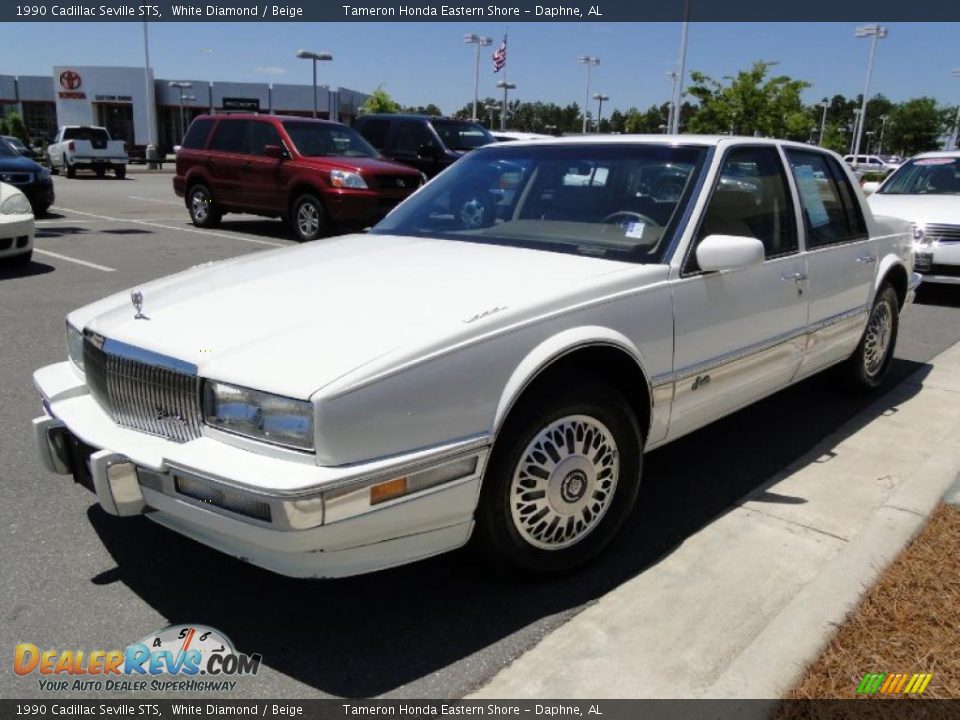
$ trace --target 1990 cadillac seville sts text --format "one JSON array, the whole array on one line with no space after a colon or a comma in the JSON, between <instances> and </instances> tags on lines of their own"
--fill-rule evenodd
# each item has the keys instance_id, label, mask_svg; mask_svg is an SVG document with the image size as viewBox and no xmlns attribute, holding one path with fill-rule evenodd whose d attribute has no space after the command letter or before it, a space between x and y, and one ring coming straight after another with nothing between
<instances>
[{"instance_id":1,"label":"1990 cadillac seville sts text","mask_svg":"<svg viewBox=\"0 0 960 720\"><path fill-rule=\"evenodd\" d=\"M89 305L67 316L68 360L36 371L45 413L33 422L40 456L49 470L70 475L93 491L105 511L118 515L143 514L172 530L260 566L291 576L332 577L377 570L457 548L473 537L497 559L530 572L561 572L585 562L605 546L623 524L638 494L642 454L834 364L846 362L850 384L870 389L880 385L891 362L901 308L913 295L911 227L902 220L874 217L838 156L810 146L749 138L599 136L487 146L469 154L405 201L370 232L247 256L189 270Z\"/></svg>"}]
</instances>

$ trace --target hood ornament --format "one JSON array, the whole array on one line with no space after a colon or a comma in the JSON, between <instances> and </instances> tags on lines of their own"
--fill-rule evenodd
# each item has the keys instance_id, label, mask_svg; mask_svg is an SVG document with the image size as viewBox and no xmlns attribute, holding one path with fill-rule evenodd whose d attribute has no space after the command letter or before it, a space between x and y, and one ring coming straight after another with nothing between
<instances>
[{"instance_id":1,"label":"hood ornament","mask_svg":"<svg viewBox=\"0 0 960 720\"><path fill-rule=\"evenodd\" d=\"M139 291L131 291L131 300L136 311L134 319L139 319L148 320L151 319L142 313L143 301L143 294Z\"/></svg>"}]
</instances>

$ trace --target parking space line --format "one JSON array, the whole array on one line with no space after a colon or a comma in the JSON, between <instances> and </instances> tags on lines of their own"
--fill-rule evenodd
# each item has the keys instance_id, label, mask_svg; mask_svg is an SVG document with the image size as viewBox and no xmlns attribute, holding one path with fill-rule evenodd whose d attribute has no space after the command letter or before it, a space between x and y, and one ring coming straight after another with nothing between
<instances>
[{"instance_id":1,"label":"parking space line","mask_svg":"<svg viewBox=\"0 0 960 720\"><path fill-rule=\"evenodd\" d=\"M87 261L78 259L53 252L34 247L33 252L39 254L48 256L67 261L106 272L115 272L115 269Z\"/></svg>"},{"instance_id":2,"label":"parking space line","mask_svg":"<svg viewBox=\"0 0 960 720\"><path fill-rule=\"evenodd\" d=\"M157 203L178 206L183 206L183 202L177 202L166 200L137 196L128 196L129 199L133 199L140 200Z\"/></svg>"},{"instance_id":3,"label":"parking space line","mask_svg":"<svg viewBox=\"0 0 960 720\"><path fill-rule=\"evenodd\" d=\"M151 227L225 238L269 246L282 247L286 245L280 243L228 234L215 232L204 229L165 225L150 221L107 216L60 207L53 207L54 210L78 214L84 216L121 223L137 224Z\"/></svg>"}]
</instances>

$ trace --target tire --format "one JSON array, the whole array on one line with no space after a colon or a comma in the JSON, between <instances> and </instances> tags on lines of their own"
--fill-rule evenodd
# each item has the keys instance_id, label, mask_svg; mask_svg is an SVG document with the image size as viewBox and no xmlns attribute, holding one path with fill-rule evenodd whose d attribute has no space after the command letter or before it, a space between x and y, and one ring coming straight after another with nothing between
<instances>
[{"instance_id":1,"label":"tire","mask_svg":"<svg viewBox=\"0 0 960 720\"><path fill-rule=\"evenodd\" d=\"M214 203L209 189L204 184L195 184L189 189L186 200L186 204L192 222L196 227L205 228L212 228L218 226L222 217L222 213Z\"/></svg>"},{"instance_id":2,"label":"tire","mask_svg":"<svg viewBox=\"0 0 960 720\"><path fill-rule=\"evenodd\" d=\"M6 260L10 266L17 267L23 267L29 265L32 261L33 250L32 249L24 253L10 257Z\"/></svg>"},{"instance_id":3,"label":"tire","mask_svg":"<svg viewBox=\"0 0 960 720\"><path fill-rule=\"evenodd\" d=\"M899 327L899 301L895 290L889 283L885 283L878 292L870 312L864 333L854 353L847 362L848 377L852 380L853 388L862 391L870 391L882 385L892 363Z\"/></svg>"},{"instance_id":4,"label":"tire","mask_svg":"<svg viewBox=\"0 0 960 720\"><path fill-rule=\"evenodd\" d=\"M568 572L588 562L611 542L634 506L639 488L642 464L642 434L634 414L625 398L615 389L597 380L572 378L567 382L558 382L534 392L515 407L501 431L486 471L476 517L476 542L495 563L529 574L550 575ZM556 442L557 434L574 433L573 450ZM584 444L590 442L598 451L607 447L598 459L584 452Z\"/></svg>"},{"instance_id":5,"label":"tire","mask_svg":"<svg viewBox=\"0 0 960 720\"><path fill-rule=\"evenodd\" d=\"M491 226L495 220L496 211L494 203L487 190L482 187L474 191L469 191L459 194L452 203L452 209L456 219L460 226L466 229L477 229Z\"/></svg>"},{"instance_id":6,"label":"tire","mask_svg":"<svg viewBox=\"0 0 960 720\"><path fill-rule=\"evenodd\" d=\"M119 166L114 169L116 179L124 179L126 176L126 166Z\"/></svg>"},{"instance_id":7,"label":"tire","mask_svg":"<svg viewBox=\"0 0 960 720\"><path fill-rule=\"evenodd\" d=\"M105 177L107 171L103 168L96 168L95 171L96 177L101 179Z\"/></svg>"},{"instance_id":8,"label":"tire","mask_svg":"<svg viewBox=\"0 0 960 720\"><path fill-rule=\"evenodd\" d=\"M66 178L72 179L76 177L76 168L68 162L65 156L63 160L63 164L64 174Z\"/></svg>"},{"instance_id":9,"label":"tire","mask_svg":"<svg viewBox=\"0 0 960 720\"><path fill-rule=\"evenodd\" d=\"M292 206L290 216L290 224L296 239L302 242L316 240L326 231L328 223L326 211L316 194L306 193L297 197Z\"/></svg>"},{"instance_id":10,"label":"tire","mask_svg":"<svg viewBox=\"0 0 960 720\"><path fill-rule=\"evenodd\" d=\"M47 164L51 175L59 175L59 169L53 164L52 159L48 156L47 160Z\"/></svg>"}]
</instances>

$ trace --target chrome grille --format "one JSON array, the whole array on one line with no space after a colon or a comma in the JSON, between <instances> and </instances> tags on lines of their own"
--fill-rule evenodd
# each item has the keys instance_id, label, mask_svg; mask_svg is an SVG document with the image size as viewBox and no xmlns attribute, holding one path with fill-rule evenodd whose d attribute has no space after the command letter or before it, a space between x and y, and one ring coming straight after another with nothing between
<instances>
[{"instance_id":1,"label":"chrome grille","mask_svg":"<svg viewBox=\"0 0 960 720\"><path fill-rule=\"evenodd\" d=\"M185 442L200 437L202 424L201 397L201 381L199 377L109 352L109 347L100 350L88 336L84 341L84 369L88 385L94 398L118 425L180 442Z\"/></svg>"},{"instance_id":2,"label":"chrome grille","mask_svg":"<svg viewBox=\"0 0 960 720\"><path fill-rule=\"evenodd\" d=\"M925 239L936 239L941 241L952 242L960 241L960 225L948 224L928 224L924 226Z\"/></svg>"}]
</instances>

